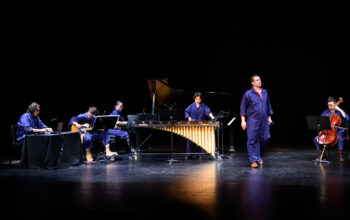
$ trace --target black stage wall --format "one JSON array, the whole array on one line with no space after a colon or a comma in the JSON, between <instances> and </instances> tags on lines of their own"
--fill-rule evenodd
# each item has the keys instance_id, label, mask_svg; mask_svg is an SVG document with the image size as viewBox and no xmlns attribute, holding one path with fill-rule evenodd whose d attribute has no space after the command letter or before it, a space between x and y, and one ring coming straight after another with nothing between
<instances>
[{"instance_id":1,"label":"black stage wall","mask_svg":"<svg viewBox=\"0 0 350 220\"><path fill-rule=\"evenodd\" d=\"M10 145L10 125L17 122L19 117L33 100L42 104L40 117L48 124L51 118L57 118L67 124L70 117L86 111L89 106L94 105L102 112L111 112L115 100L123 100L126 106L125 113L133 114L145 108L148 113L151 109L151 101L147 87L146 78L167 77L174 88L193 90L230 92L233 96L231 112L239 117L239 104L244 91L250 88L249 77L254 71L262 76L263 87L268 90L275 114L273 118L275 123L271 128L272 136L270 146L290 145L312 145L313 132L307 131L305 115L319 115L326 107L328 96L343 97L345 102L340 106L350 113L350 97L347 91L348 82L345 78L349 73L348 63L350 56L348 52L350 48L346 6L335 9L335 15L330 16L330 11L311 10L295 13L289 13L282 8L276 15L261 12L255 13L251 11L244 16L236 16L234 11L223 11L223 7L200 10L194 7L180 10L173 7L165 7L161 10L141 7L137 8L120 5L105 5L101 3L80 1L75 3L57 3L53 5L10 5L12 17L6 26L7 32L5 66L9 66L3 75L1 92L3 97L3 120L2 133L7 135L3 142L4 147ZM245 135L236 121L235 134L237 145L244 147ZM206 103L213 109L220 110L214 103Z\"/></svg>"}]
</instances>

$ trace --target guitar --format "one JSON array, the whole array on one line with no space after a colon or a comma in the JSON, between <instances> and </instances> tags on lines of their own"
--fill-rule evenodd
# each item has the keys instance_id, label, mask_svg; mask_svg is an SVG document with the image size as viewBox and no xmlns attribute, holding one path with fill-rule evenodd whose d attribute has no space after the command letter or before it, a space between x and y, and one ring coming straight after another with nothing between
<instances>
[{"instance_id":1,"label":"guitar","mask_svg":"<svg viewBox=\"0 0 350 220\"><path fill-rule=\"evenodd\" d=\"M86 123L80 126L82 127L78 128L75 124L72 124L71 129L72 132L79 132L80 134L81 142L83 145L83 139L84 135L88 132L87 131L91 130L90 125L89 123Z\"/></svg>"},{"instance_id":2,"label":"guitar","mask_svg":"<svg viewBox=\"0 0 350 220\"><path fill-rule=\"evenodd\" d=\"M90 128L90 124L88 123L86 123L80 126L82 127L78 128L75 124L72 124L71 129L72 132L81 132L79 133L84 134L88 131L93 130Z\"/></svg>"}]
</instances>

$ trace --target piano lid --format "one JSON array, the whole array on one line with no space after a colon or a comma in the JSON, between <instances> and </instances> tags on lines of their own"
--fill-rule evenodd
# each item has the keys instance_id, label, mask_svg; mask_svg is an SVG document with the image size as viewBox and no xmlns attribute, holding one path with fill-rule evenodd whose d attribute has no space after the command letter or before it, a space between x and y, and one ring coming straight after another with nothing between
<instances>
[{"instance_id":1,"label":"piano lid","mask_svg":"<svg viewBox=\"0 0 350 220\"><path fill-rule=\"evenodd\" d=\"M162 79L151 79L147 80L149 91L152 100L155 94L154 101L154 108L158 111L162 109L168 109L164 106L166 105L170 106L176 103L173 108L176 109L185 109L189 105L194 102L193 95L196 91L191 91L171 88L168 83L168 78ZM232 98L231 94L227 93L219 92L205 92L201 91L203 95L203 103L207 104L213 112L227 111L231 108Z\"/></svg>"}]
</instances>

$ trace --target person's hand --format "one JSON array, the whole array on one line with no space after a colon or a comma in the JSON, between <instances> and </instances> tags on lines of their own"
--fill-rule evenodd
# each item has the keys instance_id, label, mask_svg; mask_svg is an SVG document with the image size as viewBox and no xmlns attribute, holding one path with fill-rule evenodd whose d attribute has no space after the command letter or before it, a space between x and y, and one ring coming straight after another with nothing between
<instances>
[{"instance_id":1,"label":"person's hand","mask_svg":"<svg viewBox=\"0 0 350 220\"><path fill-rule=\"evenodd\" d=\"M191 121L193 120L189 117L188 116L188 121L192 122Z\"/></svg>"},{"instance_id":2,"label":"person's hand","mask_svg":"<svg viewBox=\"0 0 350 220\"><path fill-rule=\"evenodd\" d=\"M46 132L53 132L53 129L51 128L45 128L46 130Z\"/></svg>"},{"instance_id":3,"label":"person's hand","mask_svg":"<svg viewBox=\"0 0 350 220\"><path fill-rule=\"evenodd\" d=\"M269 118L269 125L273 124L273 122L270 116Z\"/></svg>"},{"instance_id":4,"label":"person's hand","mask_svg":"<svg viewBox=\"0 0 350 220\"><path fill-rule=\"evenodd\" d=\"M245 130L246 130L247 125L246 121L242 121L241 124L242 129Z\"/></svg>"},{"instance_id":5,"label":"person's hand","mask_svg":"<svg viewBox=\"0 0 350 220\"><path fill-rule=\"evenodd\" d=\"M74 125L78 128L80 128L83 127L79 124L78 123L74 123Z\"/></svg>"}]
</instances>

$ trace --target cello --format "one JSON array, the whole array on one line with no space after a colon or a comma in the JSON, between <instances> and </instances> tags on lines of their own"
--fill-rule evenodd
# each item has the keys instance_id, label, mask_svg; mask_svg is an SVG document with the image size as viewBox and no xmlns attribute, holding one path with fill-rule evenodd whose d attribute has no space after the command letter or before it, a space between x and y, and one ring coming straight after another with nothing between
<instances>
[{"instance_id":1,"label":"cello","mask_svg":"<svg viewBox=\"0 0 350 220\"><path fill-rule=\"evenodd\" d=\"M321 155L319 160L322 161L323 154L326 147L332 147L336 145L338 141L338 137L337 130L338 128L342 128L340 126L342 122L341 117L340 117L336 114L335 113L336 110L334 109L331 114L327 115L330 119L331 130L321 130L318 136L318 143L324 147ZM343 101L342 97L339 97L339 99L337 103L336 102L337 107L340 103L344 102Z\"/></svg>"}]
</instances>

